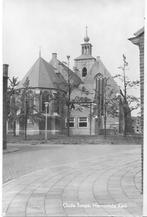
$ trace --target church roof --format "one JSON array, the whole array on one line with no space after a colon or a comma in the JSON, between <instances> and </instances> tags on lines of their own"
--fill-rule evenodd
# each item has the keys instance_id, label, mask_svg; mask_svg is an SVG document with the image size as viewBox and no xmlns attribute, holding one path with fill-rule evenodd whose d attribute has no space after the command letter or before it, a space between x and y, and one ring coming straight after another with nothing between
<instances>
[{"instance_id":1,"label":"church roof","mask_svg":"<svg viewBox=\"0 0 147 217\"><path fill-rule=\"evenodd\" d=\"M95 59L94 57L90 55L85 55L83 54L78 57L73 60L82 60Z\"/></svg>"},{"instance_id":2,"label":"church roof","mask_svg":"<svg viewBox=\"0 0 147 217\"><path fill-rule=\"evenodd\" d=\"M82 84L82 82L79 76L64 64L64 63L57 59L57 57L53 57L50 62L50 63L55 69L58 75L59 73L61 77L62 75L62 80L63 78L66 83L68 79L68 73L69 71L69 76L70 82L72 85L77 87L77 85L78 87L81 82Z\"/></svg>"},{"instance_id":3,"label":"church roof","mask_svg":"<svg viewBox=\"0 0 147 217\"><path fill-rule=\"evenodd\" d=\"M61 82L61 77L58 73L58 76L55 72L55 68L52 65L47 62L41 57L39 57L36 62L35 62L31 68L21 81L18 86L18 88L23 88L23 85L27 77L29 78L30 84L29 82L31 88L46 88L57 89L61 89L60 86Z\"/></svg>"}]
</instances>

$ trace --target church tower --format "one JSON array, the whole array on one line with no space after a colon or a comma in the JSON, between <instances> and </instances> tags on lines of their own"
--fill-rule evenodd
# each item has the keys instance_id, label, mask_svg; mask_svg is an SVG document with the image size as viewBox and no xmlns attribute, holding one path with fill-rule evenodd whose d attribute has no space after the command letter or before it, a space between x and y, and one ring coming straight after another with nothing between
<instances>
[{"instance_id":1,"label":"church tower","mask_svg":"<svg viewBox=\"0 0 147 217\"><path fill-rule=\"evenodd\" d=\"M87 31L87 25L86 28L86 33L84 39L84 43L81 44L81 55L78 57L74 59L75 63L74 66L75 70L80 78L81 78L82 81L84 81L89 72L90 69L93 64L96 60L92 55L92 44L88 41L90 41L90 37L89 39Z\"/></svg>"}]
</instances>

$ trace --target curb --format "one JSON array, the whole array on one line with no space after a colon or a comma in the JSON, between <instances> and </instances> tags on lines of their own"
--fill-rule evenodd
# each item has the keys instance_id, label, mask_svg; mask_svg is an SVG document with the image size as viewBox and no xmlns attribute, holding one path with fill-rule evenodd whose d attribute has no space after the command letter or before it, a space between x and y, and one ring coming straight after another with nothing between
<instances>
[{"instance_id":1,"label":"curb","mask_svg":"<svg viewBox=\"0 0 147 217\"><path fill-rule=\"evenodd\" d=\"M19 151L19 149L12 149L8 150L3 150L3 154L6 154Z\"/></svg>"}]
</instances>

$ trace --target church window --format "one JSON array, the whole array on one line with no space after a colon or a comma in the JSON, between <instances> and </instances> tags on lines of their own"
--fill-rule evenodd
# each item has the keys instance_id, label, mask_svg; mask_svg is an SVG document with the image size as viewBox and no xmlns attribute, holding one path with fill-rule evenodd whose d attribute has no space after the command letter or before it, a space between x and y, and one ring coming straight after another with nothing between
<instances>
[{"instance_id":1,"label":"church window","mask_svg":"<svg viewBox=\"0 0 147 217\"><path fill-rule=\"evenodd\" d=\"M82 77L86 77L87 73L87 70L85 66L82 70Z\"/></svg>"},{"instance_id":2,"label":"church window","mask_svg":"<svg viewBox=\"0 0 147 217\"><path fill-rule=\"evenodd\" d=\"M58 101L60 101L59 97L60 97L59 93L53 93L52 107L53 111L58 114L59 114L60 110L60 102Z\"/></svg>"},{"instance_id":3,"label":"church window","mask_svg":"<svg viewBox=\"0 0 147 217\"><path fill-rule=\"evenodd\" d=\"M88 123L88 118L86 117L79 117L78 120L78 127L87 127Z\"/></svg>"}]
</instances>

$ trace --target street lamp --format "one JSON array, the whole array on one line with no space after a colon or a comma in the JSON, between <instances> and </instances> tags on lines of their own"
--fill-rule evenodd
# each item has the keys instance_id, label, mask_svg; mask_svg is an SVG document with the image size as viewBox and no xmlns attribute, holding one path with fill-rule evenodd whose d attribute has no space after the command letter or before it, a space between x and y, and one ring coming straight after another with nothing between
<instances>
[{"instance_id":1,"label":"street lamp","mask_svg":"<svg viewBox=\"0 0 147 217\"><path fill-rule=\"evenodd\" d=\"M48 132L47 125L47 109L49 105L49 102L45 102L45 141L47 144L47 136Z\"/></svg>"}]
</instances>

